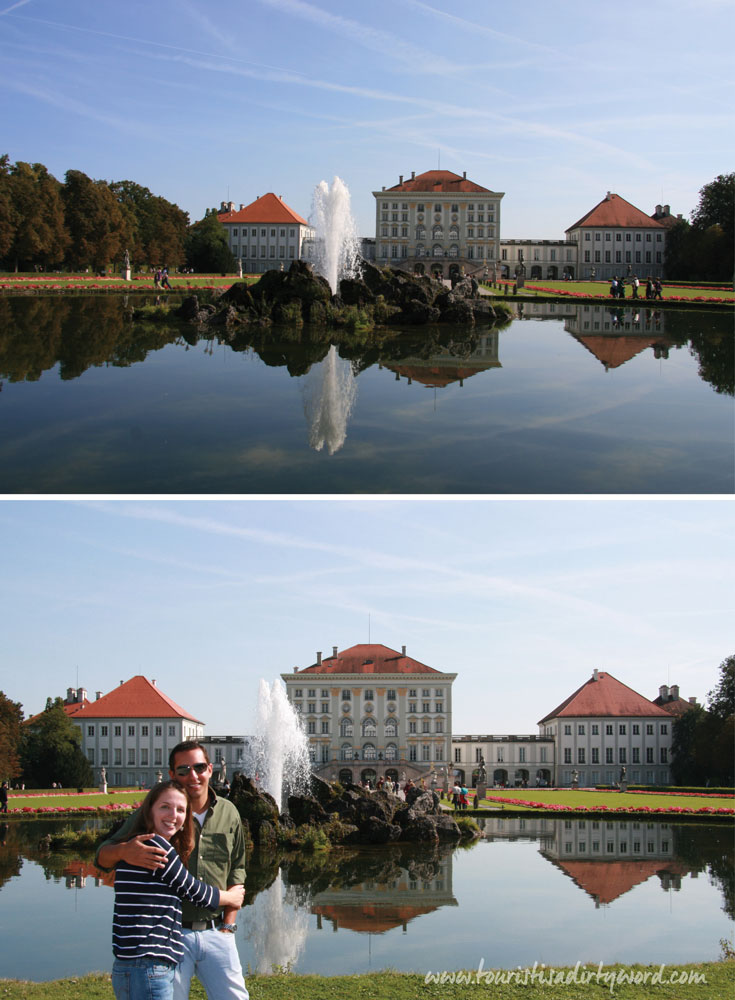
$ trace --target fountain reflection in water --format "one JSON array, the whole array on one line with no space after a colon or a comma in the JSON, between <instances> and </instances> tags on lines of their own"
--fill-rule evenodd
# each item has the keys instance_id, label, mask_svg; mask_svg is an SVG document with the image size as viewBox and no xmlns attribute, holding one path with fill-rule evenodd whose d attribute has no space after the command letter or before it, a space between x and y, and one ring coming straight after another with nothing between
<instances>
[{"instance_id":1,"label":"fountain reflection in water","mask_svg":"<svg viewBox=\"0 0 735 1000\"><path fill-rule=\"evenodd\" d=\"M308 907L303 905L303 900L299 906L294 899L284 898L283 876L279 872L272 885L264 892L259 894L254 904L254 912L248 914L245 921L246 935L255 956L255 972L267 973L295 967L304 949L308 933L310 913Z\"/></svg>"},{"instance_id":2,"label":"fountain reflection in water","mask_svg":"<svg viewBox=\"0 0 735 1000\"><path fill-rule=\"evenodd\" d=\"M355 223L350 210L350 194L346 184L335 175L331 187L323 180L314 189L311 222L315 230L315 252L314 267L328 282L333 294L339 291L339 281L346 277L358 277L360 272L360 255ZM340 360L336 347L332 345L324 361L311 375L305 384L304 405L309 431L309 443L314 450L321 451L325 445L330 456L343 447L346 439L347 425L356 397L356 383L349 364Z\"/></svg>"},{"instance_id":3,"label":"fountain reflection in water","mask_svg":"<svg viewBox=\"0 0 735 1000\"><path fill-rule=\"evenodd\" d=\"M270 686L266 680L260 679L255 733L250 745L250 759L245 759L243 770L257 781L260 788L269 793L282 809L285 795L306 793L309 788L311 765L308 749L308 741L299 716L288 700L285 687L280 680L275 680Z\"/></svg>"}]
</instances>

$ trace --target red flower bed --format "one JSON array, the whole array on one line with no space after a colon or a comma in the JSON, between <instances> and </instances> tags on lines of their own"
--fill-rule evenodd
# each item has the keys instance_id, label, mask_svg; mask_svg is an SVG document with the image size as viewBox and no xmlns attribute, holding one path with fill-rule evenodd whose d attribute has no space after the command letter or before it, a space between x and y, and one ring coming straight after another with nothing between
<instances>
[{"instance_id":1,"label":"red flower bed","mask_svg":"<svg viewBox=\"0 0 735 1000\"><path fill-rule=\"evenodd\" d=\"M510 804L556 812L614 813L618 814L629 813L684 815L735 815L735 808L703 806L697 809L679 806L656 807L644 806L575 806L547 803L521 799L492 796L486 801Z\"/></svg>"}]
</instances>

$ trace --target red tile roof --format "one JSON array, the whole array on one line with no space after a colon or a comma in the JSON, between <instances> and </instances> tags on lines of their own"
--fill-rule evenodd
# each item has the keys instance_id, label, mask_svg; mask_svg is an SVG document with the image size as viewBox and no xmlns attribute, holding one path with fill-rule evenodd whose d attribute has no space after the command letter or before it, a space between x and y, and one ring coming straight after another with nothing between
<instances>
[{"instance_id":1,"label":"red tile roof","mask_svg":"<svg viewBox=\"0 0 735 1000\"><path fill-rule=\"evenodd\" d=\"M87 698L80 702L66 703L63 704L64 712L69 716L73 716L84 707L91 704ZM33 723L40 718L41 713L37 713L37 714L26 719L22 724L26 725Z\"/></svg>"},{"instance_id":2,"label":"red tile roof","mask_svg":"<svg viewBox=\"0 0 735 1000\"><path fill-rule=\"evenodd\" d=\"M281 198L272 193L267 193L240 210L219 212L218 217L221 222L226 223L269 224L295 224L308 225L307 221L290 208Z\"/></svg>"},{"instance_id":3,"label":"red tile roof","mask_svg":"<svg viewBox=\"0 0 735 1000\"><path fill-rule=\"evenodd\" d=\"M569 232L579 227L593 227L602 228L606 227L627 228L648 228L665 231L666 227L661 224L616 194L609 193L606 197L580 219L565 231Z\"/></svg>"},{"instance_id":4,"label":"red tile roof","mask_svg":"<svg viewBox=\"0 0 735 1000\"><path fill-rule=\"evenodd\" d=\"M394 192L403 191L408 192L451 193L493 193L488 189L459 175L447 170L431 170L418 175L385 190Z\"/></svg>"},{"instance_id":5,"label":"red tile roof","mask_svg":"<svg viewBox=\"0 0 735 1000\"><path fill-rule=\"evenodd\" d=\"M619 367L648 348L651 348L662 341L660 337L622 336L612 335L577 336L577 338L608 370Z\"/></svg>"},{"instance_id":6,"label":"red tile roof","mask_svg":"<svg viewBox=\"0 0 735 1000\"><path fill-rule=\"evenodd\" d=\"M439 910L439 905L387 904L347 904L330 904L312 905L311 912L324 917L337 927L364 933L380 934L406 924L416 917Z\"/></svg>"},{"instance_id":7,"label":"red tile roof","mask_svg":"<svg viewBox=\"0 0 735 1000\"><path fill-rule=\"evenodd\" d=\"M551 712L540 721L539 725L559 717L654 717L665 718L669 717L662 709L606 672L597 672L597 679L591 678Z\"/></svg>"},{"instance_id":8,"label":"red tile roof","mask_svg":"<svg viewBox=\"0 0 735 1000\"><path fill-rule=\"evenodd\" d=\"M441 673L439 671L381 644L358 644L333 656L325 657L320 664L315 664L299 670L299 674L426 674Z\"/></svg>"},{"instance_id":9,"label":"red tile roof","mask_svg":"<svg viewBox=\"0 0 735 1000\"><path fill-rule=\"evenodd\" d=\"M74 721L102 718L182 718L195 722L202 722L178 705L166 695L152 682L142 675L137 675L94 702L89 702L87 706L74 715Z\"/></svg>"},{"instance_id":10,"label":"red tile roof","mask_svg":"<svg viewBox=\"0 0 735 1000\"><path fill-rule=\"evenodd\" d=\"M667 699L665 700L660 697L653 700L654 704L660 706L667 714L675 716L682 716L687 712L700 706L693 704L686 700L681 698Z\"/></svg>"}]
</instances>

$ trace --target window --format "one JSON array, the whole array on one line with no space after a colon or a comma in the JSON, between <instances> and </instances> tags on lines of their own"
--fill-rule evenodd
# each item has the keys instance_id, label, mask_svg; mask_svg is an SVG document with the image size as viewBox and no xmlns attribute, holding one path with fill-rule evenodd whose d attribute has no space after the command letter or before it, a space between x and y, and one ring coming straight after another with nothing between
<instances>
[{"instance_id":1,"label":"window","mask_svg":"<svg viewBox=\"0 0 735 1000\"><path fill-rule=\"evenodd\" d=\"M519 747L519 763L526 763L526 747Z\"/></svg>"},{"instance_id":2,"label":"window","mask_svg":"<svg viewBox=\"0 0 735 1000\"><path fill-rule=\"evenodd\" d=\"M346 689L342 691L342 699L343 701L347 701L351 700L351 691L348 689Z\"/></svg>"},{"instance_id":3,"label":"window","mask_svg":"<svg viewBox=\"0 0 735 1000\"><path fill-rule=\"evenodd\" d=\"M422 747L422 761L430 761L430 746L425 743Z\"/></svg>"},{"instance_id":4,"label":"window","mask_svg":"<svg viewBox=\"0 0 735 1000\"><path fill-rule=\"evenodd\" d=\"M408 725L408 732L411 734L415 734L417 731L417 725L416 721L410 721Z\"/></svg>"},{"instance_id":5,"label":"window","mask_svg":"<svg viewBox=\"0 0 735 1000\"><path fill-rule=\"evenodd\" d=\"M396 719L389 719L385 721L384 732L386 737L397 737L398 733L398 727Z\"/></svg>"},{"instance_id":6,"label":"window","mask_svg":"<svg viewBox=\"0 0 735 1000\"><path fill-rule=\"evenodd\" d=\"M370 700L370 701L374 700L374 693L372 689L366 689L363 693L364 700Z\"/></svg>"},{"instance_id":7,"label":"window","mask_svg":"<svg viewBox=\"0 0 735 1000\"><path fill-rule=\"evenodd\" d=\"M142 725L141 728L141 736L146 737L148 737L149 733L149 726L147 725Z\"/></svg>"},{"instance_id":8,"label":"window","mask_svg":"<svg viewBox=\"0 0 735 1000\"><path fill-rule=\"evenodd\" d=\"M114 748L114 766L122 766L122 752L121 748Z\"/></svg>"},{"instance_id":9,"label":"window","mask_svg":"<svg viewBox=\"0 0 735 1000\"><path fill-rule=\"evenodd\" d=\"M414 702L410 702L408 708L409 713L415 713L416 711L416 703Z\"/></svg>"},{"instance_id":10,"label":"window","mask_svg":"<svg viewBox=\"0 0 735 1000\"><path fill-rule=\"evenodd\" d=\"M362 726L362 733L363 737L376 738L377 734L377 729L375 721L372 719L366 719Z\"/></svg>"},{"instance_id":11,"label":"window","mask_svg":"<svg viewBox=\"0 0 735 1000\"><path fill-rule=\"evenodd\" d=\"M415 699L417 696L417 689L409 689L409 698Z\"/></svg>"},{"instance_id":12,"label":"window","mask_svg":"<svg viewBox=\"0 0 735 1000\"><path fill-rule=\"evenodd\" d=\"M653 748L649 747L646 750L646 763L654 763L654 752Z\"/></svg>"},{"instance_id":13,"label":"window","mask_svg":"<svg viewBox=\"0 0 735 1000\"><path fill-rule=\"evenodd\" d=\"M427 713L431 712L430 711L430 702L426 701L422 703L422 712Z\"/></svg>"},{"instance_id":14,"label":"window","mask_svg":"<svg viewBox=\"0 0 735 1000\"><path fill-rule=\"evenodd\" d=\"M114 728L114 735L117 737L121 737L122 733L122 729L121 725L115 725Z\"/></svg>"},{"instance_id":15,"label":"window","mask_svg":"<svg viewBox=\"0 0 735 1000\"><path fill-rule=\"evenodd\" d=\"M610 764L614 763L613 748L608 746L606 749L606 764Z\"/></svg>"},{"instance_id":16,"label":"window","mask_svg":"<svg viewBox=\"0 0 735 1000\"><path fill-rule=\"evenodd\" d=\"M660 763L665 764L668 762L667 759L668 750L665 746L660 749Z\"/></svg>"},{"instance_id":17,"label":"window","mask_svg":"<svg viewBox=\"0 0 735 1000\"><path fill-rule=\"evenodd\" d=\"M322 702L321 705L321 710L322 714L326 714L329 713L329 702Z\"/></svg>"},{"instance_id":18,"label":"window","mask_svg":"<svg viewBox=\"0 0 735 1000\"><path fill-rule=\"evenodd\" d=\"M108 765L108 748L101 748L100 753L100 763L103 767Z\"/></svg>"},{"instance_id":19,"label":"window","mask_svg":"<svg viewBox=\"0 0 735 1000\"><path fill-rule=\"evenodd\" d=\"M322 720L321 725L321 733L328 735L329 733L329 724L328 720Z\"/></svg>"},{"instance_id":20,"label":"window","mask_svg":"<svg viewBox=\"0 0 735 1000\"><path fill-rule=\"evenodd\" d=\"M90 748L87 751L87 758L90 764L94 766L95 758L95 753L94 749Z\"/></svg>"},{"instance_id":21,"label":"window","mask_svg":"<svg viewBox=\"0 0 735 1000\"><path fill-rule=\"evenodd\" d=\"M599 759L599 747L591 747L591 763L594 765L599 764L600 760Z\"/></svg>"},{"instance_id":22,"label":"window","mask_svg":"<svg viewBox=\"0 0 735 1000\"><path fill-rule=\"evenodd\" d=\"M100 734L103 738L108 736L108 726L103 724L100 728Z\"/></svg>"},{"instance_id":23,"label":"window","mask_svg":"<svg viewBox=\"0 0 735 1000\"><path fill-rule=\"evenodd\" d=\"M353 724L351 720L344 720L340 726L340 736L344 738L345 737L353 737Z\"/></svg>"},{"instance_id":24,"label":"window","mask_svg":"<svg viewBox=\"0 0 735 1000\"><path fill-rule=\"evenodd\" d=\"M599 735L599 725L597 724L592 724L591 727L591 734L594 735Z\"/></svg>"},{"instance_id":25,"label":"window","mask_svg":"<svg viewBox=\"0 0 735 1000\"><path fill-rule=\"evenodd\" d=\"M606 735L613 735L614 730L613 729L613 725L611 724L606 724Z\"/></svg>"},{"instance_id":26,"label":"window","mask_svg":"<svg viewBox=\"0 0 735 1000\"><path fill-rule=\"evenodd\" d=\"M409 749L409 761L415 762L417 759L417 747L413 744Z\"/></svg>"},{"instance_id":27,"label":"window","mask_svg":"<svg viewBox=\"0 0 735 1000\"><path fill-rule=\"evenodd\" d=\"M455 748L454 753L454 760L457 764L461 762L461 749L459 748Z\"/></svg>"},{"instance_id":28,"label":"window","mask_svg":"<svg viewBox=\"0 0 735 1000\"><path fill-rule=\"evenodd\" d=\"M646 727L646 734L649 735L653 735L654 729L653 724L647 724Z\"/></svg>"},{"instance_id":29,"label":"window","mask_svg":"<svg viewBox=\"0 0 735 1000\"><path fill-rule=\"evenodd\" d=\"M430 731L430 720L426 719L422 720L422 733L429 733Z\"/></svg>"},{"instance_id":30,"label":"window","mask_svg":"<svg viewBox=\"0 0 735 1000\"><path fill-rule=\"evenodd\" d=\"M619 724L619 735L626 735L626 724Z\"/></svg>"},{"instance_id":31,"label":"window","mask_svg":"<svg viewBox=\"0 0 735 1000\"><path fill-rule=\"evenodd\" d=\"M294 690L294 697L297 698L302 698L303 696L303 689L299 688L295 689Z\"/></svg>"},{"instance_id":32,"label":"window","mask_svg":"<svg viewBox=\"0 0 735 1000\"><path fill-rule=\"evenodd\" d=\"M635 735L639 735L640 733L640 725L638 724L633 724L632 727L632 734Z\"/></svg>"},{"instance_id":33,"label":"window","mask_svg":"<svg viewBox=\"0 0 735 1000\"><path fill-rule=\"evenodd\" d=\"M140 755L140 766L144 767L148 766L148 748L142 748Z\"/></svg>"},{"instance_id":34,"label":"window","mask_svg":"<svg viewBox=\"0 0 735 1000\"><path fill-rule=\"evenodd\" d=\"M154 748L154 766L162 766L162 748Z\"/></svg>"},{"instance_id":35,"label":"window","mask_svg":"<svg viewBox=\"0 0 735 1000\"><path fill-rule=\"evenodd\" d=\"M667 735L668 733L668 724L664 723L663 722L660 726L660 731L661 735Z\"/></svg>"},{"instance_id":36,"label":"window","mask_svg":"<svg viewBox=\"0 0 735 1000\"><path fill-rule=\"evenodd\" d=\"M577 763L580 764L586 764L585 757L585 749L579 747L577 752L578 756Z\"/></svg>"},{"instance_id":37,"label":"window","mask_svg":"<svg viewBox=\"0 0 735 1000\"><path fill-rule=\"evenodd\" d=\"M87 728L87 735L91 737L95 736L94 735L94 726L90 724Z\"/></svg>"},{"instance_id":38,"label":"window","mask_svg":"<svg viewBox=\"0 0 735 1000\"><path fill-rule=\"evenodd\" d=\"M632 764L640 764L640 748L634 747L632 750Z\"/></svg>"},{"instance_id":39,"label":"window","mask_svg":"<svg viewBox=\"0 0 735 1000\"><path fill-rule=\"evenodd\" d=\"M539 759L541 763L546 763L547 759L547 752L546 747L541 747L539 751Z\"/></svg>"},{"instance_id":40,"label":"window","mask_svg":"<svg viewBox=\"0 0 735 1000\"><path fill-rule=\"evenodd\" d=\"M135 748L128 748L128 766L135 766Z\"/></svg>"},{"instance_id":41,"label":"window","mask_svg":"<svg viewBox=\"0 0 735 1000\"><path fill-rule=\"evenodd\" d=\"M316 723L310 720L307 725L307 731L310 736L316 733Z\"/></svg>"},{"instance_id":42,"label":"window","mask_svg":"<svg viewBox=\"0 0 735 1000\"><path fill-rule=\"evenodd\" d=\"M135 726L133 725L128 725L128 730L127 728L128 736L130 737L134 737L135 735Z\"/></svg>"},{"instance_id":43,"label":"window","mask_svg":"<svg viewBox=\"0 0 735 1000\"><path fill-rule=\"evenodd\" d=\"M583 724L578 724L578 735L585 735L585 725Z\"/></svg>"},{"instance_id":44,"label":"window","mask_svg":"<svg viewBox=\"0 0 735 1000\"><path fill-rule=\"evenodd\" d=\"M620 746L619 751L619 764L623 764L627 763L626 756L626 748Z\"/></svg>"},{"instance_id":45,"label":"window","mask_svg":"<svg viewBox=\"0 0 735 1000\"><path fill-rule=\"evenodd\" d=\"M571 748L564 748L564 764L572 764L572 752Z\"/></svg>"},{"instance_id":46,"label":"window","mask_svg":"<svg viewBox=\"0 0 735 1000\"><path fill-rule=\"evenodd\" d=\"M175 725L169 725L168 728L168 736L171 737L175 737L176 733L176 730Z\"/></svg>"},{"instance_id":47,"label":"window","mask_svg":"<svg viewBox=\"0 0 735 1000\"><path fill-rule=\"evenodd\" d=\"M572 735L572 728L570 724L565 724L564 729L564 735Z\"/></svg>"},{"instance_id":48,"label":"window","mask_svg":"<svg viewBox=\"0 0 735 1000\"><path fill-rule=\"evenodd\" d=\"M388 689L387 694L387 699L390 701L395 701L396 699L396 691L393 689Z\"/></svg>"}]
</instances>

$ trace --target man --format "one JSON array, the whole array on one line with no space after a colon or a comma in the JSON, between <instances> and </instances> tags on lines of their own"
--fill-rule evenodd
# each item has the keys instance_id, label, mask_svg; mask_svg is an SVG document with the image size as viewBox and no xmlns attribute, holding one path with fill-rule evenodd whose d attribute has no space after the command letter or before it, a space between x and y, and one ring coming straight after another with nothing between
<instances>
[{"instance_id":1,"label":"man","mask_svg":"<svg viewBox=\"0 0 735 1000\"><path fill-rule=\"evenodd\" d=\"M195 846L187 864L188 871L201 880L223 890L245 882L245 844L240 817L234 805L226 799L215 795L209 785L212 774L212 767L205 748L196 741L186 741L175 746L169 755L169 775L186 789L194 817ZM249 1000L234 936L237 909L224 908L221 921L213 921L211 911L197 909L183 900L182 915L184 958L176 968L173 1000L187 1000L192 976L196 974L211 1000ZM103 870L112 870L120 860L154 871L163 866L164 850L144 842L150 837L147 833L128 840L136 815L130 817L116 834L101 845L94 861Z\"/></svg>"}]
</instances>

